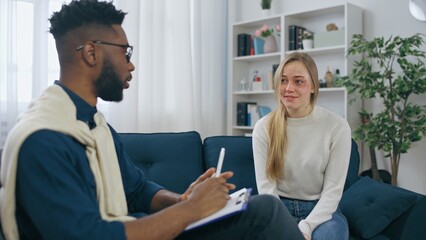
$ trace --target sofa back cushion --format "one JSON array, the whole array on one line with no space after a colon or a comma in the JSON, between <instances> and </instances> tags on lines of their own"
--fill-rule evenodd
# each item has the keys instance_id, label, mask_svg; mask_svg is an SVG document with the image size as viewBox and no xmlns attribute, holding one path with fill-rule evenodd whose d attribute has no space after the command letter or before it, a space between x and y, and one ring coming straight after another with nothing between
<instances>
[{"instance_id":1,"label":"sofa back cushion","mask_svg":"<svg viewBox=\"0 0 426 240\"><path fill-rule=\"evenodd\" d=\"M189 186L193 182L204 172L202 167L202 141L199 133L193 131L188 132L154 133L120 133L124 146L126 152L133 161L146 175L149 179L163 186L167 189L179 193L183 193Z\"/></svg>"},{"instance_id":2,"label":"sofa back cushion","mask_svg":"<svg viewBox=\"0 0 426 240\"><path fill-rule=\"evenodd\" d=\"M254 164L252 146L252 137L236 136L214 136L212 137L208 137L204 139L204 157L206 168L215 167L217 166L218 159L221 147L225 148L225 156L222 169L222 172L227 171L234 171L234 176L228 182L235 184L237 188L233 192L242 188L252 188L252 194L256 194L258 193L256 185L254 169Z\"/></svg>"},{"instance_id":3,"label":"sofa back cushion","mask_svg":"<svg viewBox=\"0 0 426 240\"><path fill-rule=\"evenodd\" d=\"M346 190L360 178L359 174L360 160L359 152L358 147L356 142L352 138L352 143L350 159L347 175L344 187L344 190Z\"/></svg>"}]
</instances>

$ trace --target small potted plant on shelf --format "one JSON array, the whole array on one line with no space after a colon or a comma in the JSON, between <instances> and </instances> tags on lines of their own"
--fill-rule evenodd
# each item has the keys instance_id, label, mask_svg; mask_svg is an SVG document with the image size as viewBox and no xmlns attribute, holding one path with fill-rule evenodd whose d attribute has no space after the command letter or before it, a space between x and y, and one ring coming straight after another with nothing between
<instances>
[{"instance_id":1,"label":"small potted plant on shelf","mask_svg":"<svg viewBox=\"0 0 426 240\"><path fill-rule=\"evenodd\" d=\"M269 16L270 14L271 4L272 0L261 0L261 6L263 13L265 16Z\"/></svg>"},{"instance_id":2,"label":"small potted plant on shelf","mask_svg":"<svg viewBox=\"0 0 426 240\"><path fill-rule=\"evenodd\" d=\"M347 55L364 56L361 60L355 62L351 73L347 76L340 77L337 81L338 85L346 87L349 93L358 93L363 100L371 99L380 100L383 104L383 109L370 112L365 109L361 109L360 116L369 120L355 129L354 138L364 142L371 148L377 148L386 152L385 157L390 157L391 169L391 185L397 185L397 179L401 154L407 153L413 142L420 141L426 134L426 104L416 104L410 101L410 97L414 95L421 95L426 93L426 51L421 49L424 43L423 34L415 34L405 38L398 36L391 37L387 39L383 37L377 37L370 41L364 39L362 35L354 35Z\"/></svg>"},{"instance_id":3,"label":"small potted plant on shelf","mask_svg":"<svg viewBox=\"0 0 426 240\"><path fill-rule=\"evenodd\" d=\"M309 31L305 30L304 30L302 35L302 39L303 49L305 50L312 49L313 47L313 33Z\"/></svg>"}]
</instances>

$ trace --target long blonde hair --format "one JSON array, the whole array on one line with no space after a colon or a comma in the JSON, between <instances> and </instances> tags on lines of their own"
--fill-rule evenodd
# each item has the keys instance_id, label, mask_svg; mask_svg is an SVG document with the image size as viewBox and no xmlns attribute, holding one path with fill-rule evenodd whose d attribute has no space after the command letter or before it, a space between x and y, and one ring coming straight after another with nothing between
<instances>
[{"instance_id":1,"label":"long blonde hair","mask_svg":"<svg viewBox=\"0 0 426 240\"><path fill-rule=\"evenodd\" d=\"M319 83L317 65L310 55L300 52L294 52L286 56L277 69L274 76L274 87L277 104L277 108L270 114L268 132L269 136L268 153L266 172L269 179L277 181L284 179L285 157L287 150L288 141L287 138L287 121L288 113L286 108L280 99L280 88L283 71L285 66L289 63L298 61L304 64L307 69L311 79L314 91L311 95L310 100L310 104L311 112L316 102L319 91Z\"/></svg>"}]
</instances>

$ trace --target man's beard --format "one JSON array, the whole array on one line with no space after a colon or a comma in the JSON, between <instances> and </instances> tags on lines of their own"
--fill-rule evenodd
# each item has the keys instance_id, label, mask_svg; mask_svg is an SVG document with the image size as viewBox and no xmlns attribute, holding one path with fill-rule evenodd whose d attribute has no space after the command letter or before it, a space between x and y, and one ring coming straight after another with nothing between
<instances>
[{"instance_id":1,"label":"man's beard","mask_svg":"<svg viewBox=\"0 0 426 240\"><path fill-rule=\"evenodd\" d=\"M101 72L99 76L94 83L95 89L97 94L101 99L105 101L109 101L120 102L123 98L123 83L114 68L109 60L105 60L103 63L103 67Z\"/></svg>"}]
</instances>

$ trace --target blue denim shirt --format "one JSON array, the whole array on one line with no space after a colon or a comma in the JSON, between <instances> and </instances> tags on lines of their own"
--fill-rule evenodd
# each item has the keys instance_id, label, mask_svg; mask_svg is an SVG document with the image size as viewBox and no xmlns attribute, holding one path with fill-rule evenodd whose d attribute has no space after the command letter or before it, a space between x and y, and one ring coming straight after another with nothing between
<instances>
[{"instance_id":1,"label":"blue denim shirt","mask_svg":"<svg viewBox=\"0 0 426 240\"><path fill-rule=\"evenodd\" d=\"M32 134L26 139L21 148L18 161L16 187L16 217L21 239L125 239L124 223L116 221L108 222L101 219L96 193L96 185L85 151L85 146L71 137L61 133L48 130L41 130ZM129 211L130 215L137 216L138 211L148 213L153 196L162 187L148 180L142 171L136 167L124 151L122 142L116 131L110 126L117 154ZM86 122L90 128L96 127L93 118L97 110L71 91L63 87L74 103L77 109L77 119Z\"/></svg>"}]
</instances>

